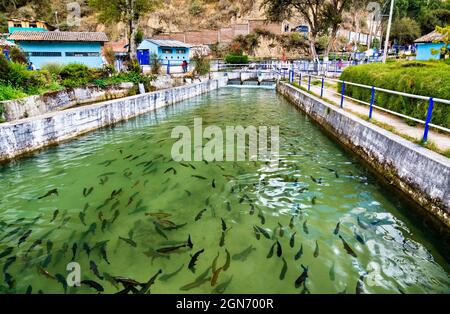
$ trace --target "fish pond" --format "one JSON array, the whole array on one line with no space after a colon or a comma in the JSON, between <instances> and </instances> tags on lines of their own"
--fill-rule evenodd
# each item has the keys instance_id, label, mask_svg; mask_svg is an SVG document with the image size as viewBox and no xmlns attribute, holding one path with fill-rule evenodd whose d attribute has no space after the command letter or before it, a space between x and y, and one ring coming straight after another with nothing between
<instances>
[{"instance_id":1,"label":"fish pond","mask_svg":"<svg viewBox=\"0 0 450 314\"><path fill-rule=\"evenodd\" d=\"M448 250L434 233L411 214L408 205L383 186L367 168L328 137L305 115L272 90L246 89L227 87L95 132L0 166L0 293L7 293L349 293L450 293ZM176 139L171 138L171 130L178 125L193 128L194 117L201 117L204 125L280 126L280 164L276 169L264 161L172 161L171 151ZM81 285L71 287L66 279L78 269L79 264Z\"/></svg>"}]
</instances>

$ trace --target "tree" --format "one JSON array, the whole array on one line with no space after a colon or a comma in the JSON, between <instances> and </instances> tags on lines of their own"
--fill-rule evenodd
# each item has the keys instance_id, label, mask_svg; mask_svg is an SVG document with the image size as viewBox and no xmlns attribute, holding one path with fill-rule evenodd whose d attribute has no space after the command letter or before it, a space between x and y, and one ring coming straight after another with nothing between
<instances>
[{"instance_id":1,"label":"tree","mask_svg":"<svg viewBox=\"0 0 450 314\"><path fill-rule=\"evenodd\" d=\"M27 57L24 52L17 47L12 47L9 55L11 60L14 62L22 64L27 64L28 60Z\"/></svg>"},{"instance_id":2,"label":"tree","mask_svg":"<svg viewBox=\"0 0 450 314\"><path fill-rule=\"evenodd\" d=\"M392 38L395 38L400 45L409 44L413 44L414 40L421 36L421 31L419 23L408 17L403 17L403 18L395 20L392 26L391 34Z\"/></svg>"},{"instance_id":3,"label":"tree","mask_svg":"<svg viewBox=\"0 0 450 314\"><path fill-rule=\"evenodd\" d=\"M435 31L442 35L442 38L433 42L438 43L442 42L445 44L439 49L441 50L432 49L432 54L440 54L444 56L444 57L448 57L450 53L450 25L449 25L445 27L436 26L436 27Z\"/></svg>"},{"instance_id":4,"label":"tree","mask_svg":"<svg viewBox=\"0 0 450 314\"><path fill-rule=\"evenodd\" d=\"M312 58L317 59L318 57L316 49L317 38L322 35L328 35L330 39L324 52L324 58L328 58L329 53L336 37L339 28L342 21L343 12L353 6L365 2L365 0L263 0L262 4L270 21L282 21L298 14L305 20L309 27L308 41Z\"/></svg>"},{"instance_id":5,"label":"tree","mask_svg":"<svg viewBox=\"0 0 450 314\"><path fill-rule=\"evenodd\" d=\"M136 34L138 30L138 23L141 16L147 13L152 12L161 4L161 0L89 0L88 4L99 12L99 21L106 23L111 23L124 22L127 26L129 44L128 49L131 58L135 58L136 54Z\"/></svg>"}]
</instances>

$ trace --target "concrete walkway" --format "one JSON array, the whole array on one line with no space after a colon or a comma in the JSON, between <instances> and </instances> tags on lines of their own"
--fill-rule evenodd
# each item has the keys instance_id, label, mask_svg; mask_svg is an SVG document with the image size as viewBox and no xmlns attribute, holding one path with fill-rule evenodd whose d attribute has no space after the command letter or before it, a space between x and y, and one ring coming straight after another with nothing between
<instances>
[{"instance_id":1,"label":"concrete walkway","mask_svg":"<svg viewBox=\"0 0 450 314\"><path fill-rule=\"evenodd\" d=\"M393 132L409 140L413 140L422 141L424 130L424 124L419 124L416 126L410 126L401 118L380 110L373 108L372 117L372 121L376 124ZM428 141L438 149L441 153L450 151L450 133L441 133L430 127L428 134ZM369 106L362 104L360 104L345 97L343 106L344 110L355 114L363 118L368 117L369 111ZM323 97L333 102L333 105L340 106L341 96L331 92L330 90L332 87L325 85ZM311 90L315 95L320 96L321 86L311 85ZM302 87L307 88L307 82L302 82ZM446 104L438 104L442 106ZM336 91L335 86L333 91Z\"/></svg>"}]
</instances>

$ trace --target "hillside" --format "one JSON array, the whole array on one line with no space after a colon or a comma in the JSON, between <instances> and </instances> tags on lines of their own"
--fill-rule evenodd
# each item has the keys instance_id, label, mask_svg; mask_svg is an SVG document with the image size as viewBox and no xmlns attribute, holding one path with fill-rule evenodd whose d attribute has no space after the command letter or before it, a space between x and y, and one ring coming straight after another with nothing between
<instances>
[{"instance_id":1,"label":"hillside","mask_svg":"<svg viewBox=\"0 0 450 314\"><path fill-rule=\"evenodd\" d=\"M245 1L235 0L164 0L162 6L154 12L141 18L140 26L146 36L161 32L172 32L203 29L212 29L224 26L250 18L264 18L264 14L259 9L261 0L249 0ZM81 21L80 26L68 26L66 20L69 13L66 7L70 0L15 0L11 2L5 0L3 4L0 0L0 12L3 16L0 23L7 18L34 18L48 21L53 25L59 25L61 30L82 31L104 31L113 39L123 36L125 32L123 25L119 23L115 25L102 25L97 19L96 14L87 4L87 0L79 1L81 10ZM58 11L57 18L54 13Z\"/></svg>"}]
</instances>

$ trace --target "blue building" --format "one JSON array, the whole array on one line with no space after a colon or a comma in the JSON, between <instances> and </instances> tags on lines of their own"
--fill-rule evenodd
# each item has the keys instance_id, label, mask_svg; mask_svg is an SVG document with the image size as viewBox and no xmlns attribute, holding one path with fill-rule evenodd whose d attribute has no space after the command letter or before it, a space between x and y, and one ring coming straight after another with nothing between
<instances>
[{"instance_id":1,"label":"blue building","mask_svg":"<svg viewBox=\"0 0 450 314\"><path fill-rule=\"evenodd\" d=\"M164 65L170 64L170 66L180 66L184 59L189 63L189 56L191 45L179 41L173 40L166 40L148 39L144 39L138 47L137 50L137 57L140 65L143 66L150 65L150 63L152 56L156 55L158 59L160 59Z\"/></svg>"},{"instance_id":2,"label":"blue building","mask_svg":"<svg viewBox=\"0 0 450 314\"><path fill-rule=\"evenodd\" d=\"M107 37L104 33L98 32L71 32L49 31L14 31L8 38L13 41L27 54L29 61L33 63L36 69L40 69L44 65L50 63L58 63L62 64L75 63L79 63L84 64L89 67L98 68L102 66L103 62L101 51L104 43L108 41Z\"/></svg>"},{"instance_id":3,"label":"blue building","mask_svg":"<svg viewBox=\"0 0 450 314\"><path fill-rule=\"evenodd\" d=\"M440 59L441 57L440 53L432 54L432 50L439 50L444 46L444 42L439 42L444 36L434 31L430 33L419 38L415 40L416 47L416 60Z\"/></svg>"}]
</instances>

